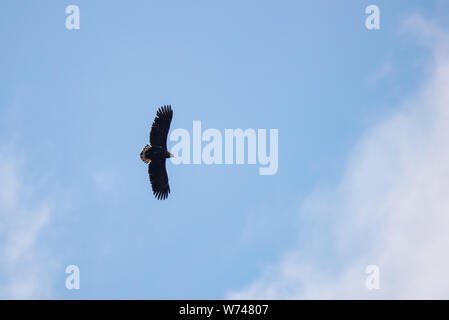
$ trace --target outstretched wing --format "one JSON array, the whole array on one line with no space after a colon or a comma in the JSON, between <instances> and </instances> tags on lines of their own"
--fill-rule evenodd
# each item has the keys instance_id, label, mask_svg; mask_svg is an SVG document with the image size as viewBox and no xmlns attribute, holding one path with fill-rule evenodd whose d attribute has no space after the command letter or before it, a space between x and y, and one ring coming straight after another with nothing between
<instances>
[{"instance_id":1,"label":"outstretched wing","mask_svg":"<svg viewBox=\"0 0 449 320\"><path fill-rule=\"evenodd\" d=\"M165 199L168 197L168 193L170 193L170 189L168 181L167 171L166 170L165 159L158 161L151 161L149 164L148 171L150 180L152 187L153 193L157 199Z\"/></svg>"},{"instance_id":2,"label":"outstretched wing","mask_svg":"<svg viewBox=\"0 0 449 320\"><path fill-rule=\"evenodd\" d=\"M167 137L170 126L171 120L172 120L173 112L170 105L166 105L159 108L157 112L157 115L154 120L150 133L150 144L153 146L160 146L167 150Z\"/></svg>"}]
</instances>

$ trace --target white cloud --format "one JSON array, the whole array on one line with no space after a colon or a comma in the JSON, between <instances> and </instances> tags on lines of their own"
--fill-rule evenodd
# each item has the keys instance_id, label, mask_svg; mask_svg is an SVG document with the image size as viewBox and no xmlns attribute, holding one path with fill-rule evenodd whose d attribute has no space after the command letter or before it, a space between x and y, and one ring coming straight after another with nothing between
<instances>
[{"instance_id":1,"label":"white cloud","mask_svg":"<svg viewBox=\"0 0 449 320\"><path fill-rule=\"evenodd\" d=\"M449 298L449 208L449 65L448 34L432 23L414 15L407 22L409 30L432 48L431 76L423 82L422 88L412 96L392 116L363 136L349 159L346 171L341 181L331 192L316 191L302 205L301 212L303 216L325 215L331 223L329 234L322 235L333 258L317 260L321 253L301 248L288 254L280 261L267 268L259 278L245 288L228 294L228 298L271 298L275 299L290 298L343 298ZM369 290L365 288L365 266L372 264L380 266L380 290ZM328 265L335 260L336 265Z\"/></svg>"},{"instance_id":2,"label":"white cloud","mask_svg":"<svg viewBox=\"0 0 449 320\"><path fill-rule=\"evenodd\" d=\"M51 215L50 206L44 200L36 204L29 200L32 192L29 186L25 186L19 171L19 163L15 158L0 156L0 275L0 298L7 299L49 298L50 294L50 284L48 274L48 261L39 247L39 237L49 222Z\"/></svg>"}]
</instances>

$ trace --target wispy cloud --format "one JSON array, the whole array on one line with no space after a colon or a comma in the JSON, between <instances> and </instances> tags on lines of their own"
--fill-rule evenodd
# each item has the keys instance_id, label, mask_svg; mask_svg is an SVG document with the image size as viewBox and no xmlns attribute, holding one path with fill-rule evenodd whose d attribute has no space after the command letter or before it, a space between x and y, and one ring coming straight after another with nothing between
<instances>
[{"instance_id":1,"label":"wispy cloud","mask_svg":"<svg viewBox=\"0 0 449 320\"><path fill-rule=\"evenodd\" d=\"M33 191L29 185L25 187L18 160L11 156L0 155L0 276L0 298L11 299L49 298L51 285L48 270L49 262L39 247L39 237L44 231L50 220L52 211L47 202L40 200L36 202L30 201Z\"/></svg>"},{"instance_id":2,"label":"wispy cloud","mask_svg":"<svg viewBox=\"0 0 449 320\"><path fill-rule=\"evenodd\" d=\"M349 159L345 173L339 184L327 192L318 191L311 194L301 207L301 215L311 217L318 215L329 217L329 234L322 235L326 248L333 258L329 259L320 257L320 252L312 252L302 245L300 249L286 254L284 258L267 269L260 277L243 289L228 293L229 298L430 298L449 298L449 249L449 130L449 66L448 33L435 24L415 15L407 20L409 31L431 48L433 54L429 66L433 70L430 77L424 81L420 90L409 97L397 111L362 137ZM372 264L380 266L381 290L366 290L365 285L365 266Z\"/></svg>"}]
</instances>

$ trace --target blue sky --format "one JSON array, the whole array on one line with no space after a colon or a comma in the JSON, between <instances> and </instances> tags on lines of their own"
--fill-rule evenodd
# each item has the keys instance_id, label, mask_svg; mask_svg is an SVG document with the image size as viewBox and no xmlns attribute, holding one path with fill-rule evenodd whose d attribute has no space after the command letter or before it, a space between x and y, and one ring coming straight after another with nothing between
<instances>
[{"instance_id":1,"label":"blue sky","mask_svg":"<svg viewBox=\"0 0 449 320\"><path fill-rule=\"evenodd\" d=\"M290 250L297 250L333 270L344 264L344 257L333 254L330 229L336 217L327 215L306 215L301 208L314 190L338 185L348 165L348 159L361 137L400 108L402 102L420 87L428 74L429 49L418 44L413 33L404 28L403 23L409 15L417 14L436 21L447 30L444 19L449 13L449 6L441 1L319 1L244 1L223 1L167 2L133 1L127 4L109 1L41 1L37 2L3 1L0 5L0 151L6 172L16 172L1 188L9 191L11 181L20 181L17 194L20 204L24 226L32 220L32 214L44 203L48 208L48 218L33 238L33 244L14 262L24 274L35 274L36 283L29 297L78 298L219 299L250 284ZM192 129L192 120L201 120L204 128L277 128L279 132L279 171L273 176L258 176L258 165L167 165L172 193L167 201L157 201L152 197L146 167L139 158L140 151L147 142L149 129L158 107L170 103L174 111L172 128ZM365 7L377 3L381 14L381 30L372 31L365 29ZM79 265L81 273L81 290L65 289L65 267L71 264ZM4 265L0 270L1 295L10 298L7 289L22 277ZM80 30L66 30L65 7L74 3L80 7ZM18 206L5 207L3 231L21 232L20 223L8 224ZM10 243L7 236L1 236L2 249Z\"/></svg>"}]
</instances>

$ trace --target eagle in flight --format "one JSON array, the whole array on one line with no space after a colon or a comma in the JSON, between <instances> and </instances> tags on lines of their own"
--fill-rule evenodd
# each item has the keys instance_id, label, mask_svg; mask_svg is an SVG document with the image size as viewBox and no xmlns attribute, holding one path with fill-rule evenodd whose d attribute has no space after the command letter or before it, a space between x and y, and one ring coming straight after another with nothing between
<instances>
[{"instance_id":1,"label":"eagle in flight","mask_svg":"<svg viewBox=\"0 0 449 320\"><path fill-rule=\"evenodd\" d=\"M170 105L165 105L157 110L157 114L152 125L150 133L150 145L147 144L143 149L140 155L142 161L148 164L148 169L149 177L154 195L157 199L162 200L167 198L170 190L166 168L166 158L174 157L167 149L167 137L173 115L173 112Z\"/></svg>"}]
</instances>

